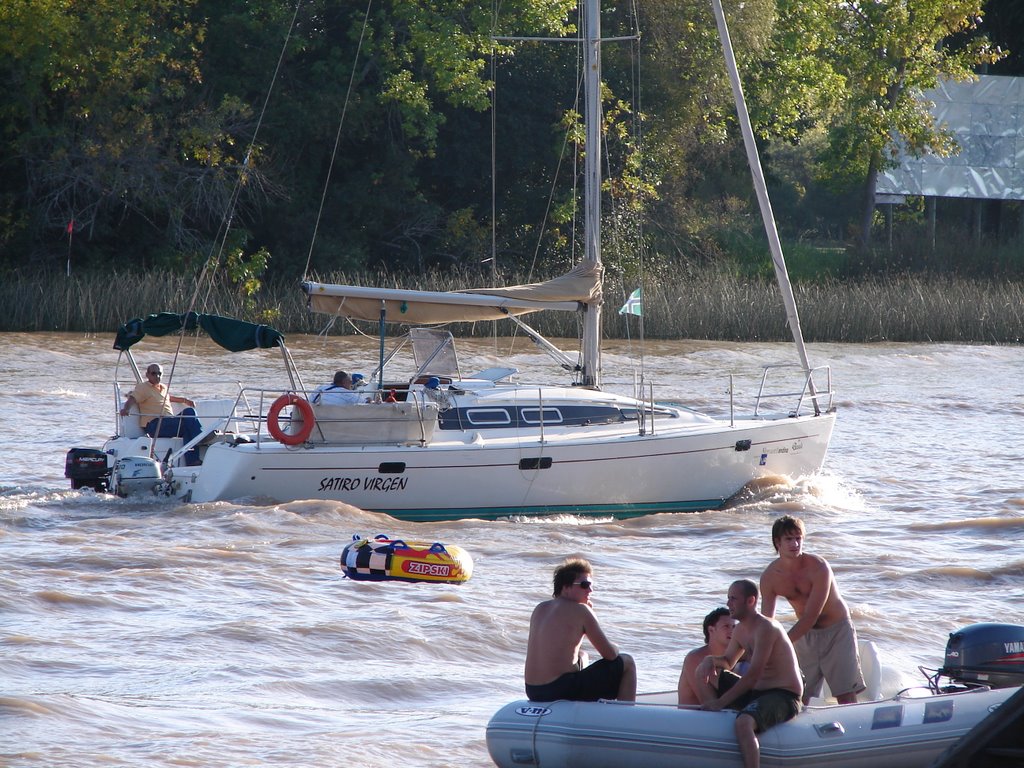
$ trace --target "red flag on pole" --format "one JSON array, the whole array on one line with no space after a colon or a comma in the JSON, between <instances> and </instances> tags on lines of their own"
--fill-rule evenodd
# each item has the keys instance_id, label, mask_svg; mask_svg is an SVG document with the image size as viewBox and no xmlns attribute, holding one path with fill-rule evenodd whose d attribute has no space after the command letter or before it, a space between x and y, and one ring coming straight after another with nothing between
<instances>
[{"instance_id":1,"label":"red flag on pole","mask_svg":"<svg viewBox=\"0 0 1024 768\"><path fill-rule=\"evenodd\" d=\"M74 227L74 223L75 225L74 219L72 219L68 222L66 230L69 235L73 233Z\"/></svg>"}]
</instances>

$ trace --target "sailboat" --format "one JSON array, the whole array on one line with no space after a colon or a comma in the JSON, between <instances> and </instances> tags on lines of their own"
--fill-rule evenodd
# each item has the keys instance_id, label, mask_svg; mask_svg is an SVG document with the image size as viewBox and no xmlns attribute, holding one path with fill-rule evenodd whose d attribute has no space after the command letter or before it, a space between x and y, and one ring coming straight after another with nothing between
<instances>
[{"instance_id":1,"label":"sailboat","mask_svg":"<svg viewBox=\"0 0 1024 768\"><path fill-rule=\"evenodd\" d=\"M601 258L601 33L598 0L586 0L584 30L585 82L585 258L568 274L540 284L446 292L431 292L309 282L301 284L313 313L379 323L382 344L379 368L357 390L362 402L343 405L319 404L303 385L279 334L268 334L269 345L282 348L290 382L283 391L243 388L234 403L210 403L204 433L191 440L126 435L123 429L100 450L77 449L75 467L69 452L67 474L78 487L86 485L123 494L152 492L193 503L259 497L277 500L316 499L340 501L405 520L487 519L564 514L620 517L718 508L751 483L768 476L803 477L821 470L835 422L831 376L828 367L810 367L776 234L771 248L799 358L785 384L777 383L780 367L767 367L749 414L739 414L730 402L727 418L714 417L682 405L655 401L651 387L625 395L603 390L601 358L602 271ZM558 361L564 379L551 383L520 383L514 366L463 372L453 335L439 325L485 320L508 320ZM580 313L583 331L580 355L574 360L524 323L520 316L539 311ZM411 349L414 374L388 378L399 353ZM388 323L409 327L389 355L383 351ZM201 466L184 466L184 453L198 447ZM129 346L125 351L136 380L141 379ZM768 202L761 177L758 198Z\"/></svg>"}]
</instances>

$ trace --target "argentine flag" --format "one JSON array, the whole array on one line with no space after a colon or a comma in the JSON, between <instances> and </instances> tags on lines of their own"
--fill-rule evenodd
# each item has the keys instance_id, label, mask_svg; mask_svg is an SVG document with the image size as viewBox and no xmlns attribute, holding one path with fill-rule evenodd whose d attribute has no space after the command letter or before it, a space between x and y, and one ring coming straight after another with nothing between
<instances>
[{"instance_id":1,"label":"argentine flag","mask_svg":"<svg viewBox=\"0 0 1024 768\"><path fill-rule=\"evenodd\" d=\"M630 314L638 316L643 316L642 305L642 289L638 288L632 292L624 305L619 309L619 314Z\"/></svg>"}]
</instances>

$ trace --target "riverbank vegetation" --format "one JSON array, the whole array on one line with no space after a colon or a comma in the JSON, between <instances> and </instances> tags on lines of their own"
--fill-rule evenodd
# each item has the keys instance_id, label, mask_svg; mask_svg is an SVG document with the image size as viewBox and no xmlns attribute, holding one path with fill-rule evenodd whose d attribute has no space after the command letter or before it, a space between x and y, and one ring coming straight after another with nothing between
<instances>
[{"instance_id":1,"label":"riverbank vegetation","mask_svg":"<svg viewBox=\"0 0 1024 768\"><path fill-rule=\"evenodd\" d=\"M1024 335L1024 282L976 278L951 279L940 275L904 274L882 278L798 280L794 285L804 336L810 342L899 342L1022 343ZM661 276L657 282L644 286L643 334L648 338L783 341L790 338L777 288L770 278L711 265ZM17 277L0 284L2 330L94 332L111 335L126 320L159 311L177 311L192 304L194 282L172 272L137 275L122 273L56 279L48 283ZM268 323L285 333L356 333L345 321L309 313L295 281L270 280L255 297L245 297L232 287L220 286L206 295L197 310ZM612 282L605 287L604 331L608 338L640 337L640 318L616 312L636 285ZM489 275L437 273L402 286L432 290L451 290L481 285ZM576 317L566 313L540 313L524 318L547 337L577 337ZM335 274L327 277L356 284L395 285L393 274ZM491 322L452 328L458 333L485 336L494 332ZM375 336L377 328L361 323L360 330ZM503 325L498 333L511 333L510 326Z\"/></svg>"},{"instance_id":2,"label":"riverbank vegetation","mask_svg":"<svg viewBox=\"0 0 1024 768\"><path fill-rule=\"evenodd\" d=\"M510 38L575 34L575 0L509 0L496 16L490 4L463 0L375 0L369 3L278 0L13 0L0 6L0 273L170 269L196 273L204 263L225 271L229 253L238 265L261 253L267 278L291 278L312 271L414 273L473 270L483 263L522 273L539 263L553 273L578 258L582 215L578 201L581 151L575 46L538 44ZM915 150L954 151L916 99L942 77L964 78L986 66L992 74L1022 74L1024 63L1015 47L1024 34L1024 12L1017 0L889 0L869 4L823 0L749 0L725 3L782 233L791 240L859 250L876 273L886 272L882 219L865 195L899 135ZM607 264L625 275L638 272L632 252L643 250L649 271L729 257L729 242L749 232L753 200L709 0L605 1L603 34L624 39L603 47L608 228ZM1024 223L1011 202L999 230L977 234L1020 242ZM973 218L951 225L970 237Z\"/></svg>"},{"instance_id":3,"label":"riverbank vegetation","mask_svg":"<svg viewBox=\"0 0 1024 768\"><path fill-rule=\"evenodd\" d=\"M130 316L192 308L266 321L289 333L321 330L302 308L296 284L305 274L377 284L438 288L537 281L561 273L580 258L582 149L576 47L511 39L576 34L575 0L509 0L499 6L455 0L374 0L365 5L323 0L13 0L0 6L0 328L110 332ZM918 98L943 77L1024 73L1024 57L1012 47L1024 37L1024 7L1016 0L887 0L870 4L824 0L749 0L725 5L808 339L1017 342L1024 263L1024 202L998 201L983 216L979 200L939 200L933 229L919 200L909 200L888 222L873 202L873 178L890 160L897 135L913 151L953 152L949 136L933 123ZM602 17L604 72L606 332L613 337L627 332L618 301L643 284L648 336L773 339L786 337L708 0L605 1ZM538 320L549 335L575 336L572 320Z\"/></svg>"}]
</instances>

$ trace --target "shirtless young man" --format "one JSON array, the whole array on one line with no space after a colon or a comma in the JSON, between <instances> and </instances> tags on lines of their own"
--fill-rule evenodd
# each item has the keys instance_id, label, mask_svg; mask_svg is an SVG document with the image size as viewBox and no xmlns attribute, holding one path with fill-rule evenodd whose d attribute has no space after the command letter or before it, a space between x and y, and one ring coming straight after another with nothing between
<instances>
[{"instance_id":1,"label":"shirtless young man","mask_svg":"<svg viewBox=\"0 0 1024 768\"><path fill-rule=\"evenodd\" d=\"M788 634L796 649L804 679L804 704L819 694L824 679L840 704L856 703L858 693L866 689L860 664L856 632L851 621L848 607L841 595L829 564L821 557L803 552L802 546L805 530L802 520L787 515L775 520L772 531L773 545L779 556L761 574L762 613L769 618L774 617L777 597L786 597L799 619L789 630Z\"/></svg>"},{"instance_id":2,"label":"shirtless young man","mask_svg":"<svg viewBox=\"0 0 1024 768\"><path fill-rule=\"evenodd\" d=\"M697 684L705 689L700 695L704 703L701 708L712 712L731 707L740 710L735 721L735 731L745 768L759 768L759 743L756 734L796 716L799 712L802 684L794 649L782 625L760 614L757 609L758 587L753 581L742 579L729 586L727 602L731 615L739 622L724 655L708 655L696 670ZM745 674L730 688L720 696L702 679L711 675L713 668L731 669L745 652L750 656L750 664Z\"/></svg>"},{"instance_id":3,"label":"shirtless young man","mask_svg":"<svg viewBox=\"0 0 1024 768\"><path fill-rule=\"evenodd\" d=\"M704 617L703 628L705 645L690 651L685 657L678 684L678 705L697 705L702 703L698 691L695 674L698 666L703 659L709 655L723 655L731 639L736 622L727 608L717 608ZM716 679L708 681L711 688L721 692L721 678L716 667L713 674Z\"/></svg>"},{"instance_id":4,"label":"shirtless young man","mask_svg":"<svg viewBox=\"0 0 1024 768\"><path fill-rule=\"evenodd\" d=\"M551 701L562 700L595 701L602 698L635 701L637 679L635 663L631 656L619 653L617 647L604 634L592 609L591 595L594 588L591 565L585 559L570 559L554 570L553 598L541 603L535 608L531 617L525 671L526 694L531 701ZM584 635L602 658L584 669L581 648Z\"/></svg>"}]
</instances>

